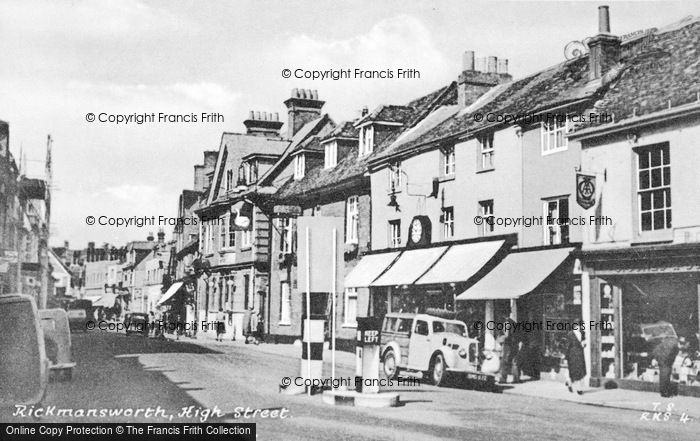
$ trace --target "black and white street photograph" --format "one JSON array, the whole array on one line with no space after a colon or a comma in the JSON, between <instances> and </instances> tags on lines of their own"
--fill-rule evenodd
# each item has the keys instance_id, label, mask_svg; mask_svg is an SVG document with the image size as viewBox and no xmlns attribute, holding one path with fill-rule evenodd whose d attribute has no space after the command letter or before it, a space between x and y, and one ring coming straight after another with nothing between
<instances>
[{"instance_id":1,"label":"black and white street photograph","mask_svg":"<svg viewBox=\"0 0 700 441\"><path fill-rule=\"evenodd\" d=\"M700 434L700 1L578 1L350 0L0 0L0 439L5 440L500 440L698 440Z\"/></svg>"}]
</instances>

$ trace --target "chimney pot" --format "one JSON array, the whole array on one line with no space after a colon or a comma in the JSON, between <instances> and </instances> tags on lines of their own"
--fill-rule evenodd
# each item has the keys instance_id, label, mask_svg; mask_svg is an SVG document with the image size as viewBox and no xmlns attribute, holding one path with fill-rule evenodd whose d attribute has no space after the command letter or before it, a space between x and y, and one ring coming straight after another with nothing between
<instances>
[{"instance_id":1,"label":"chimney pot","mask_svg":"<svg viewBox=\"0 0 700 441\"><path fill-rule=\"evenodd\" d=\"M368 108L367 106L363 106L362 110L361 111L361 116L363 117L367 115L368 113Z\"/></svg>"},{"instance_id":2,"label":"chimney pot","mask_svg":"<svg viewBox=\"0 0 700 441\"><path fill-rule=\"evenodd\" d=\"M497 71L497 61L498 61L497 57L493 56L489 56L488 58L487 71L489 73L496 73Z\"/></svg>"},{"instance_id":3,"label":"chimney pot","mask_svg":"<svg viewBox=\"0 0 700 441\"><path fill-rule=\"evenodd\" d=\"M255 119L254 111L251 110L249 114L249 119Z\"/></svg>"},{"instance_id":4,"label":"chimney pot","mask_svg":"<svg viewBox=\"0 0 700 441\"><path fill-rule=\"evenodd\" d=\"M486 58L484 57L480 57L476 59L475 71L482 72L486 71Z\"/></svg>"},{"instance_id":5,"label":"chimney pot","mask_svg":"<svg viewBox=\"0 0 700 441\"><path fill-rule=\"evenodd\" d=\"M606 33L606 34L611 32L610 27L609 7L606 5L602 5L604 6L599 6L599 33Z\"/></svg>"},{"instance_id":6,"label":"chimney pot","mask_svg":"<svg viewBox=\"0 0 700 441\"><path fill-rule=\"evenodd\" d=\"M297 88L293 88L292 91L291 95L293 98L297 98L299 97L299 93Z\"/></svg>"},{"instance_id":7,"label":"chimney pot","mask_svg":"<svg viewBox=\"0 0 700 441\"><path fill-rule=\"evenodd\" d=\"M262 120L267 120L267 112L262 112Z\"/></svg>"},{"instance_id":8,"label":"chimney pot","mask_svg":"<svg viewBox=\"0 0 700 441\"><path fill-rule=\"evenodd\" d=\"M274 115L275 117L275 121L279 121L279 113L277 112L276 111Z\"/></svg>"},{"instance_id":9,"label":"chimney pot","mask_svg":"<svg viewBox=\"0 0 700 441\"><path fill-rule=\"evenodd\" d=\"M501 74L507 74L508 72L508 59L500 59L502 60L498 60L498 73Z\"/></svg>"},{"instance_id":10,"label":"chimney pot","mask_svg":"<svg viewBox=\"0 0 700 441\"><path fill-rule=\"evenodd\" d=\"M463 54L463 71L473 71L475 67L475 55L474 51L465 51Z\"/></svg>"}]
</instances>

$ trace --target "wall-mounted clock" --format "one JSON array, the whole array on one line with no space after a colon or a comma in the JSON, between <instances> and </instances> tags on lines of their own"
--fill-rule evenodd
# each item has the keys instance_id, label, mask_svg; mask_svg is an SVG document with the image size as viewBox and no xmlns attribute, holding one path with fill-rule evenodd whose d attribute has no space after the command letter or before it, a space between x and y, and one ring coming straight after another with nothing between
<instances>
[{"instance_id":1,"label":"wall-mounted clock","mask_svg":"<svg viewBox=\"0 0 700 441\"><path fill-rule=\"evenodd\" d=\"M407 248L426 246L431 243L431 237L432 227L430 219L427 216L421 215L413 218L409 226L409 230Z\"/></svg>"}]
</instances>

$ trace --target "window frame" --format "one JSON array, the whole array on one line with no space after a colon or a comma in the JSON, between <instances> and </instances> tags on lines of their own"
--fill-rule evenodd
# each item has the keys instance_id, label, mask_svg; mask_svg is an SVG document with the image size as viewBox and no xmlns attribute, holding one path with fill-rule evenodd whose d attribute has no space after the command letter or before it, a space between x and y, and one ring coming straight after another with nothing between
<instances>
[{"instance_id":1,"label":"window frame","mask_svg":"<svg viewBox=\"0 0 700 441\"><path fill-rule=\"evenodd\" d=\"M442 207L442 214L440 219L442 234L442 239L451 239L455 237L455 230L454 207L452 206L448 207Z\"/></svg>"},{"instance_id":2,"label":"window frame","mask_svg":"<svg viewBox=\"0 0 700 441\"><path fill-rule=\"evenodd\" d=\"M488 199L486 200L482 200L478 202L479 210L479 215L482 220L481 225L479 225L479 236L484 237L493 234L495 231L495 222L493 221L494 217L495 204L494 199ZM492 219L492 221L487 221L487 219Z\"/></svg>"},{"instance_id":3,"label":"window frame","mask_svg":"<svg viewBox=\"0 0 700 441\"><path fill-rule=\"evenodd\" d=\"M357 317L358 295L357 288L346 288L344 292L344 297L343 320L343 327L357 327ZM354 300L354 320L349 322L348 318L350 309L349 306L350 300L352 297Z\"/></svg>"},{"instance_id":4,"label":"window frame","mask_svg":"<svg viewBox=\"0 0 700 441\"><path fill-rule=\"evenodd\" d=\"M235 217L230 215L229 214L228 221L228 248L234 248L236 245L236 231L237 231L235 227Z\"/></svg>"},{"instance_id":5,"label":"window frame","mask_svg":"<svg viewBox=\"0 0 700 441\"><path fill-rule=\"evenodd\" d=\"M552 118L549 120L542 121L540 124L541 146L541 153L543 156L567 150L568 148L568 141L567 134L569 129L568 124L569 119L567 114L567 116L563 122L556 118ZM563 144L558 146L556 141L558 136L556 136L561 133ZM551 146L551 140L554 140L554 147ZM560 127L559 124L563 124Z\"/></svg>"},{"instance_id":6,"label":"window frame","mask_svg":"<svg viewBox=\"0 0 700 441\"><path fill-rule=\"evenodd\" d=\"M477 142L479 146L479 159L478 170L481 171L491 170L495 169L495 158L494 137L494 133L491 133L477 136ZM485 163L488 157L488 165Z\"/></svg>"},{"instance_id":7,"label":"window frame","mask_svg":"<svg viewBox=\"0 0 700 441\"><path fill-rule=\"evenodd\" d=\"M230 215L223 215L218 219L220 227L219 230L219 245L221 251L229 247L228 242L228 233L229 219Z\"/></svg>"},{"instance_id":8,"label":"window frame","mask_svg":"<svg viewBox=\"0 0 700 441\"><path fill-rule=\"evenodd\" d=\"M346 244L359 244L359 195L352 195L347 198L346 203L346 208L345 212L346 216Z\"/></svg>"},{"instance_id":9,"label":"window frame","mask_svg":"<svg viewBox=\"0 0 700 441\"><path fill-rule=\"evenodd\" d=\"M294 158L294 179L297 180L303 179L305 175L305 157L304 153L298 153Z\"/></svg>"},{"instance_id":10,"label":"window frame","mask_svg":"<svg viewBox=\"0 0 700 441\"><path fill-rule=\"evenodd\" d=\"M556 196L558 197L547 198L542 200L543 204L543 245L548 246L566 244L570 242L570 225L558 225L554 222L550 223L548 218L556 219L569 218L571 206L568 196ZM552 216L549 216L549 204L556 203L556 217ZM562 217L562 201L566 201L566 214ZM552 239L551 229L556 229L555 239L553 242Z\"/></svg>"},{"instance_id":11,"label":"window frame","mask_svg":"<svg viewBox=\"0 0 700 441\"><path fill-rule=\"evenodd\" d=\"M338 161L337 162L338 145L336 140L329 142L324 145L324 169L328 169L332 168L336 166Z\"/></svg>"},{"instance_id":12,"label":"window frame","mask_svg":"<svg viewBox=\"0 0 700 441\"><path fill-rule=\"evenodd\" d=\"M672 217L673 212L671 186L672 175L670 155L670 145L665 143L635 148L636 176L637 227L640 235L656 234L673 230ZM662 228L655 228L655 215L659 211L662 215ZM652 165L652 153L658 150L660 157L660 165ZM644 229L643 219L645 214L650 214L650 229ZM663 194L661 207L655 207L656 198L655 194L659 193ZM646 193L650 195L648 209L643 209L643 197ZM660 185L654 186L654 173L659 170L659 181ZM647 166L643 169L641 165L642 154L647 155ZM648 184L646 188L642 188L642 173L647 173L646 179Z\"/></svg>"},{"instance_id":13,"label":"window frame","mask_svg":"<svg viewBox=\"0 0 700 441\"><path fill-rule=\"evenodd\" d=\"M402 165L401 161L395 161L387 168L388 178L388 186L389 192L397 192L401 191L402 181Z\"/></svg>"},{"instance_id":14,"label":"window frame","mask_svg":"<svg viewBox=\"0 0 700 441\"><path fill-rule=\"evenodd\" d=\"M440 147L441 167L441 176L448 177L454 176L456 173L456 152L455 145L448 145Z\"/></svg>"},{"instance_id":15,"label":"window frame","mask_svg":"<svg viewBox=\"0 0 700 441\"><path fill-rule=\"evenodd\" d=\"M389 248L399 248L402 246L401 227L401 219L394 219L388 221L388 242Z\"/></svg>"},{"instance_id":16,"label":"window frame","mask_svg":"<svg viewBox=\"0 0 700 441\"><path fill-rule=\"evenodd\" d=\"M359 147L359 157L363 157L368 155L373 152L374 142L374 125L370 124L360 128Z\"/></svg>"},{"instance_id":17,"label":"window frame","mask_svg":"<svg viewBox=\"0 0 700 441\"><path fill-rule=\"evenodd\" d=\"M279 251L284 254L291 254L293 251L293 236L292 217L279 217L278 220L278 226L280 233L280 246Z\"/></svg>"}]
</instances>

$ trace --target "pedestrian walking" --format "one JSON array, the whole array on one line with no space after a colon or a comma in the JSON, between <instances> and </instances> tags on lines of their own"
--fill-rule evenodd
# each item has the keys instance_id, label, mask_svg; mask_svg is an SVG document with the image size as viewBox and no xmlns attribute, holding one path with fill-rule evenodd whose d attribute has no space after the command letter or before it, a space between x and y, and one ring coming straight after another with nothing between
<instances>
[{"instance_id":1,"label":"pedestrian walking","mask_svg":"<svg viewBox=\"0 0 700 441\"><path fill-rule=\"evenodd\" d=\"M224 313L222 308L220 308L216 316L216 341L223 341L223 335L226 331L225 323L226 317L225 313Z\"/></svg>"},{"instance_id":2,"label":"pedestrian walking","mask_svg":"<svg viewBox=\"0 0 700 441\"><path fill-rule=\"evenodd\" d=\"M651 355L657 362L659 366L659 377L660 395L663 397L670 397L676 394L671 379L672 367L679 350L679 341L677 337L673 336L665 336L661 338L652 340L655 344L652 350Z\"/></svg>"},{"instance_id":3,"label":"pedestrian walking","mask_svg":"<svg viewBox=\"0 0 700 441\"><path fill-rule=\"evenodd\" d=\"M249 344L249 339L251 335L251 321L253 313L253 307L245 310L243 317L242 325L243 327L242 331L245 339L245 344Z\"/></svg>"},{"instance_id":4,"label":"pedestrian walking","mask_svg":"<svg viewBox=\"0 0 700 441\"><path fill-rule=\"evenodd\" d=\"M259 314L256 314L252 312L252 307L251 310L251 316L250 329L253 340L253 343L257 345L259 344L258 335L258 327L260 322L259 319Z\"/></svg>"},{"instance_id":5,"label":"pedestrian walking","mask_svg":"<svg viewBox=\"0 0 700 441\"><path fill-rule=\"evenodd\" d=\"M261 311L257 315L256 336L256 341L259 342L263 342L264 324L264 319Z\"/></svg>"},{"instance_id":6,"label":"pedestrian walking","mask_svg":"<svg viewBox=\"0 0 700 441\"><path fill-rule=\"evenodd\" d=\"M503 339L500 366L500 376L499 383L507 383L507 377L511 372L513 376L513 383L520 383L520 372L519 359L518 355L522 345L522 338L521 333L517 327L515 321L508 317L505 323L505 332Z\"/></svg>"},{"instance_id":7,"label":"pedestrian walking","mask_svg":"<svg viewBox=\"0 0 700 441\"><path fill-rule=\"evenodd\" d=\"M565 348L566 346L565 356L568 367L569 379L566 383L568 390L573 393L575 390L578 395L583 395L583 386L582 381L587 374L584 354L585 336L582 330L575 329L567 332L565 339ZM580 323L579 319L576 323Z\"/></svg>"}]
</instances>

